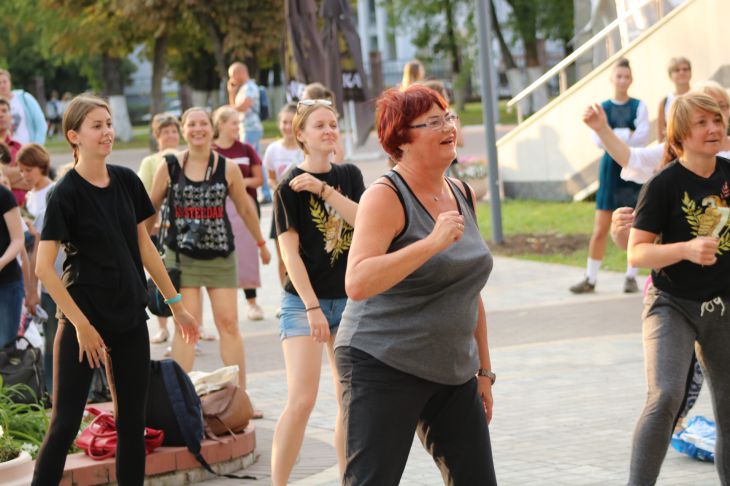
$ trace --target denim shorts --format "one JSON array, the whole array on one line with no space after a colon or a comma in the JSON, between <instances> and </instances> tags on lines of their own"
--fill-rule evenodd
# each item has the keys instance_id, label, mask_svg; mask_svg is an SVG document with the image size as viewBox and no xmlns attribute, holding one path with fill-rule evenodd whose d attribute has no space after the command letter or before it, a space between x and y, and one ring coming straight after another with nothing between
<instances>
[{"instance_id":1,"label":"denim shorts","mask_svg":"<svg viewBox=\"0 0 730 486\"><path fill-rule=\"evenodd\" d=\"M283 291L282 295L280 319L280 336L281 340L291 337L304 336L309 336L311 332L304 303L299 296ZM347 300L347 298L331 299L325 299L319 298L318 302L329 324L331 334L335 334L340 322Z\"/></svg>"}]
</instances>

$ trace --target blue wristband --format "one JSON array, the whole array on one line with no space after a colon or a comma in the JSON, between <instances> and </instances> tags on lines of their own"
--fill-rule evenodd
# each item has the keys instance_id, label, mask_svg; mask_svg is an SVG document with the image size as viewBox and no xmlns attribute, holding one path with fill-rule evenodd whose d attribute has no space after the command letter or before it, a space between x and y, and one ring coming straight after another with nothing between
<instances>
[{"instance_id":1,"label":"blue wristband","mask_svg":"<svg viewBox=\"0 0 730 486\"><path fill-rule=\"evenodd\" d=\"M174 304L181 301L182 300L182 296L179 292L177 295L171 298L163 300L166 305L168 305Z\"/></svg>"}]
</instances>

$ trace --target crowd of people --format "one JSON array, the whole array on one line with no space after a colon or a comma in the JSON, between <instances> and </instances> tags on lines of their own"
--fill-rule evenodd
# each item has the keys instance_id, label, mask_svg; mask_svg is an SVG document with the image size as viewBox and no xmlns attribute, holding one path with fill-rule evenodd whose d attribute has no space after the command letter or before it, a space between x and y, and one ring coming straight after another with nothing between
<instances>
[{"instance_id":1,"label":"crowd of people","mask_svg":"<svg viewBox=\"0 0 730 486\"><path fill-rule=\"evenodd\" d=\"M238 288L242 289L248 320L262 320L260 267L272 259L261 223L261 204L272 203L272 222L266 233L277 251L281 298L276 314L286 370L287 402L274 430L271 454L272 484L287 485L318 395L323 351L330 362L338 404L334 440L340 474L344 485L398 485L416 433L450 485L497 485L489 431L493 408L492 388L496 379L490 356L486 315L480 295L494 264L477 224L475 195L469 184L447 176L463 140L458 117L449 107L448 92L435 80L426 81L423 65L415 60L405 67L402 85L379 94L374 127L392 167L366 189L359 167L345 162L333 92L319 83L308 85L299 99L284 105L276 116L280 137L262 149L262 93L242 62L229 66L228 104L213 111L195 106L178 117L162 113L153 117L150 129L159 150L140 161L138 172L108 163L115 139L110 106L101 98L86 94L63 102L53 95L45 115L30 93L12 89L10 73L0 69L0 211L0 345L14 341L25 319L43 309L44 365L53 415L36 463L33 485L57 484L62 476L66 453L79 428L94 370L103 365L114 378L118 430L117 481L123 485L141 485L144 477L144 416L151 344L171 343L169 354L187 372L194 367L197 340L207 337L203 329L203 287L210 302L223 364L239 366L238 385L246 390L245 343L239 327ZM587 108L582 117L602 149L595 219L585 278L569 289L575 293L593 292L609 236L628 253L624 292L638 292L637 268L654 269L645 290L644 343L649 391L633 440L629 485L654 485L672 433L695 402L705 374L712 393L718 429L716 464L724 485L730 460L725 442L730 420L726 386L730 332L725 314L729 239L730 138L727 133L730 97L718 83L704 82L690 89L691 63L685 58L673 58L667 71L676 88L659 104L658 146L645 147L650 137L649 111L644 103L628 95L633 70L624 58L611 69L612 98ZM160 316L152 337L147 326L147 274L172 310L172 320ZM73 164L55 171L43 143L47 134L64 136L73 154ZM172 267L181 273L178 289L167 273Z\"/></svg>"}]
</instances>

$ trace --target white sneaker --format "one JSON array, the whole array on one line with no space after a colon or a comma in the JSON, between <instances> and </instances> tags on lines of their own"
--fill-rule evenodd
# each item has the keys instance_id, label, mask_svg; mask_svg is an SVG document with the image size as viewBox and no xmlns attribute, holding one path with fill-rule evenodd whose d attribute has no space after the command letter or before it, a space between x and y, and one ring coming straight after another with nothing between
<instances>
[{"instance_id":1,"label":"white sneaker","mask_svg":"<svg viewBox=\"0 0 730 486\"><path fill-rule=\"evenodd\" d=\"M254 305L249 305L247 315L248 319L252 321L258 321L263 320L264 316L261 307L256 304L252 304Z\"/></svg>"}]
</instances>

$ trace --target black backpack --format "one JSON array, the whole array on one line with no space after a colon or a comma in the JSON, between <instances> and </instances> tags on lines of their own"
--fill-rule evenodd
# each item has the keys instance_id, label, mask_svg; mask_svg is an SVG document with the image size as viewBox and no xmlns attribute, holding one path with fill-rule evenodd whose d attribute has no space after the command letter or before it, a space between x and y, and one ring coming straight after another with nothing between
<instances>
[{"instance_id":1,"label":"black backpack","mask_svg":"<svg viewBox=\"0 0 730 486\"><path fill-rule=\"evenodd\" d=\"M163 446L186 446L188 450L205 469L214 475L235 479L257 479L246 475L220 474L213 470L201 454L201 443L204 437L204 425L201 402L190 379L183 369L174 361L169 359L158 361L151 361L147 408L146 413L146 426L164 431L164 437Z\"/></svg>"}]
</instances>

